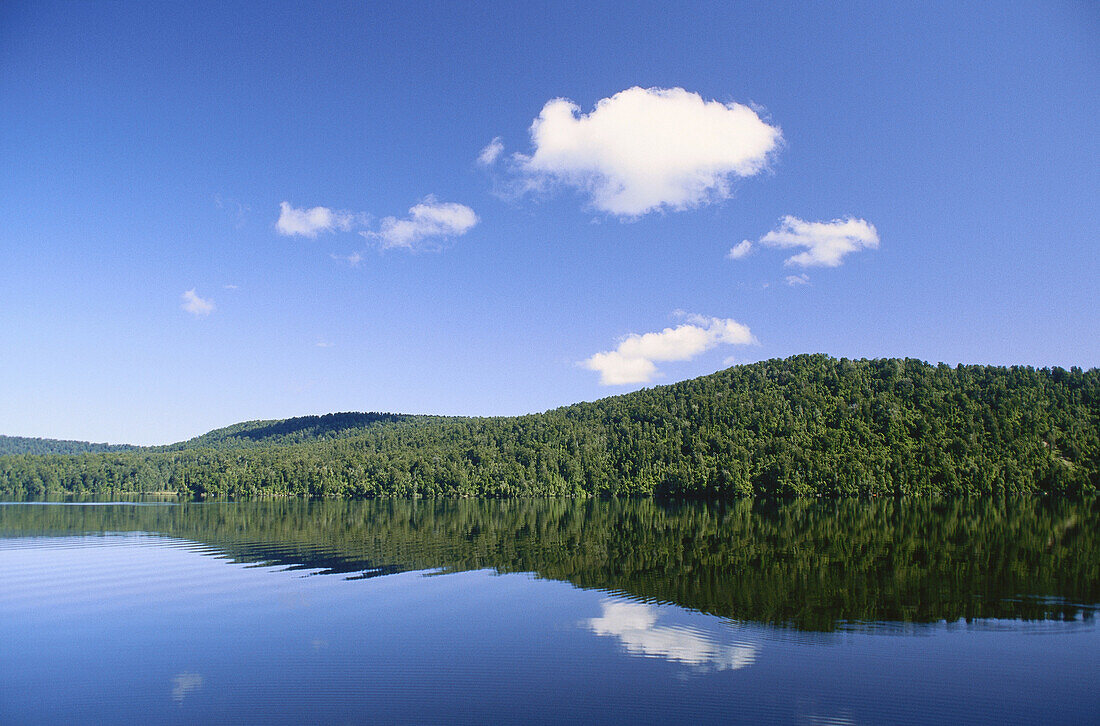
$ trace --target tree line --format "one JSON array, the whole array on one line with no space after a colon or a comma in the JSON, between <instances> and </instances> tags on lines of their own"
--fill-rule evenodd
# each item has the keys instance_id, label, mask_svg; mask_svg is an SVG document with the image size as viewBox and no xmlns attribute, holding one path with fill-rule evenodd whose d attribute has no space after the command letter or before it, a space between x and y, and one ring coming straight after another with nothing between
<instances>
[{"instance_id":1,"label":"tree line","mask_svg":"<svg viewBox=\"0 0 1100 726\"><path fill-rule=\"evenodd\" d=\"M737 366L700 378L526 416L478 418L349 413L237 424L176 445L74 454L11 454L0 457L0 491L7 496L40 496L51 493L172 491L187 497L381 497L658 496L666 497L948 495L1025 492L1074 495L1094 493L1100 480L1100 369L931 365L914 359L847 360L817 354Z\"/></svg>"},{"instance_id":2,"label":"tree line","mask_svg":"<svg viewBox=\"0 0 1100 726\"><path fill-rule=\"evenodd\" d=\"M104 443L94 443L81 441L9 436L0 435L0 456L19 454L78 454L83 453L132 450L138 447L130 445L115 445Z\"/></svg>"}]
</instances>

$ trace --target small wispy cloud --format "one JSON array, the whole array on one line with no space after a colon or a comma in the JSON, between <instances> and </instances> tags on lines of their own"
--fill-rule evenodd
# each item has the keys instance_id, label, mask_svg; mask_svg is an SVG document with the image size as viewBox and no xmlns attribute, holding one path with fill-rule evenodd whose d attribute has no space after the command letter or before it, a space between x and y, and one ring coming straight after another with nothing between
<instances>
[{"instance_id":1,"label":"small wispy cloud","mask_svg":"<svg viewBox=\"0 0 1100 726\"><path fill-rule=\"evenodd\" d=\"M790 286L809 285L809 277L805 272L797 275L790 275L785 278L786 284Z\"/></svg>"},{"instance_id":2,"label":"small wispy cloud","mask_svg":"<svg viewBox=\"0 0 1100 726\"><path fill-rule=\"evenodd\" d=\"M754 109L744 105L710 100L681 88L648 88L632 87L601 100L586 115L576 103L562 97L548 101L530 127L533 153L512 155L520 179L519 190L541 189L554 184L569 186L588 196L592 208L625 219L633 219L658 210L684 210L729 198L735 178L750 177L764 170L783 140L780 129L763 121Z\"/></svg>"},{"instance_id":3,"label":"small wispy cloud","mask_svg":"<svg viewBox=\"0 0 1100 726\"><path fill-rule=\"evenodd\" d=\"M280 234L315 237L322 232L358 230L358 234L375 243L383 250L395 248L410 250L429 249L448 239L463 235L479 222L479 218L470 207L458 203L438 201L434 196L430 195L409 209L408 216L401 218L390 216L381 219L376 230L367 228L372 220L369 215L334 210L321 206L305 209L297 209L282 201L276 227ZM330 252L331 258L356 266L365 258L361 250L344 255Z\"/></svg>"},{"instance_id":4,"label":"small wispy cloud","mask_svg":"<svg viewBox=\"0 0 1100 726\"><path fill-rule=\"evenodd\" d=\"M761 245L779 248L804 248L802 252L785 259L785 265L835 267L840 265L846 255L862 250L878 248L880 240L876 228L865 220L852 217L824 222L808 222L793 216L782 217L779 227L759 239Z\"/></svg>"},{"instance_id":5,"label":"small wispy cloud","mask_svg":"<svg viewBox=\"0 0 1100 726\"><path fill-rule=\"evenodd\" d=\"M246 217L252 208L236 200L227 198L223 199L220 195L215 195L214 200L217 208L227 212L234 218L234 225L238 230L244 226Z\"/></svg>"},{"instance_id":6,"label":"small wispy cloud","mask_svg":"<svg viewBox=\"0 0 1100 726\"><path fill-rule=\"evenodd\" d=\"M294 207L284 200L280 205L280 214L275 226L279 233L286 236L303 236L315 239L319 233L339 230L346 231L350 230L356 217L348 212L334 210L328 207L318 206L307 209Z\"/></svg>"},{"instance_id":7,"label":"small wispy cloud","mask_svg":"<svg viewBox=\"0 0 1100 726\"><path fill-rule=\"evenodd\" d=\"M489 166L495 163L502 153L504 149L502 138L498 136L490 141L480 152L477 159L479 165L485 166Z\"/></svg>"},{"instance_id":8,"label":"small wispy cloud","mask_svg":"<svg viewBox=\"0 0 1100 726\"><path fill-rule=\"evenodd\" d=\"M335 253L330 253L331 258L338 261L345 262L351 266L357 266L363 259L363 254L357 251L346 255L342 255Z\"/></svg>"},{"instance_id":9,"label":"small wispy cloud","mask_svg":"<svg viewBox=\"0 0 1100 726\"><path fill-rule=\"evenodd\" d=\"M227 284L223 285L223 289L230 290L238 290L239 286L235 284Z\"/></svg>"},{"instance_id":10,"label":"small wispy cloud","mask_svg":"<svg viewBox=\"0 0 1100 726\"><path fill-rule=\"evenodd\" d=\"M379 231L368 231L360 233L366 238L377 240L383 249L399 248L410 249L418 248L424 242L439 241L463 235L477 224L479 220L473 209L461 204L437 201L433 196L428 196L420 203L410 208L408 216L404 218L388 217L381 219Z\"/></svg>"},{"instance_id":11,"label":"small wispy cloud","mask_svg":"<svg viewBox=\"0 0 1100 726\"><path fill-rule=\"evenodd\" d=\"M743 240L743 241L731 248L727 255L727 259L735 260L743 258L752 252L753 248L753 243L749 240Z\"/></svg>"},{"instance_id":12,"label":"small wispy cloud","mask_svg":"<svg viewBox=\"0 0 1100 726\"><path fill-rule=\"evenodd\" d=\"M330 348L334 347L334 343L326 340L319 340L315 343L315 347L322 348Z\"/></svg>"},{"instance_id":13,"label":"small wispy cloud","mask_svg":"<svg viewBox=\"0 0 1100 726\"><path fill-rule=\"evenodd\" d=\"M582 367L599 372L601 385L617 385L647 383L655 379L659 373L656 363L689 360L721 344L745 345L757 342L748 327L734 320L693 315L684 315L688 322L656 332L639 335L631 334L621 339L614 350L600 352L579 363Z\"/></svg>"},{"instance_id":14,"label":"small wispy cloud","mask_svg":"<svg viewBox=\"0 0 1100 726\"><path fill-rule=\"evenodd\" d=\"M181 294L182 301L181 309L198 317L206 316L215 310L215 305L212 299L203 298L197 295L195 287Z\"/></svg>"}]
</instances>

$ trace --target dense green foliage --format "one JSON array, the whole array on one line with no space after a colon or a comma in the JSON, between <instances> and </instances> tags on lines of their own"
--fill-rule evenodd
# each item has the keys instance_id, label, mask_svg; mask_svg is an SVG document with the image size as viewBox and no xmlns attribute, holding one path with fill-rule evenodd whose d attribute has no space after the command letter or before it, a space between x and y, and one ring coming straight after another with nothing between
<instances>
[{"instance_id":1,"label":"dense green foliage","mask_svg":"<svg viewBox=\"0 0 1100 726\"><path fill-rule=\"evenodd\" d=\"M0 456L19 454L79 454L84 453L132 450L138 448L130 445L113 445L105 443L93 443L82 441L6 436L0 434Z\"/></svg>"},{"instance_id":2,"label":"dense green foliage","mask_svg":"<svg viewBox=\"0 0 1100 726\"><path fill-rule=\"evenodd\" d=\"M160 450L178 450L198 448L224 449L268 445L282 445L337 438L345 438L360 435L378 427L415 418L438 420L446 420L441 417L417 417L400 414L378 413L356 413L352 412L300 417L274 421L250 421L215 430L184 442L163 447L150 447Z\"/></svg>"},{"instance_id":3,"label":"dense green foliage","mask_svg":"<svg viewBox=\"0 0 1100 726\"><path fill-rule=\"evenodd\" d=\"M240 424L176 446L69 456L0 456L0 492L18 496L56 492L172 490L187 496L512 496L659 495L679 497L948 494L1032 492L1078 494L1094 492L1100 482L1100 370L931 365L915 360L836 360L823 355L806 355L736 367L701 378L532 415L507 418L470 418L353 414Z\"/></svg>"},{"instance_id":4,"label":"dense green foliage","mask_svg":"<svg viewBox=\"0 0 1100 726\"><path fill-rule=\"evenodd\" d=\"M668 602L719 616L815 630L855 627L860 623L953 621L963 618L1061 619L1092 618L1100 598L1100 501L1002 497L963 499L798 500L784 504L744 498L730 503L659 504L652 500L530 499L506 501L296 501L186 503L179 506L0 506L0 537L140 531L203 543L205 550L241 561L302 568L363 578L411 570L535 572L539 576L653 601Z\"/></svg>"}]
</instances>

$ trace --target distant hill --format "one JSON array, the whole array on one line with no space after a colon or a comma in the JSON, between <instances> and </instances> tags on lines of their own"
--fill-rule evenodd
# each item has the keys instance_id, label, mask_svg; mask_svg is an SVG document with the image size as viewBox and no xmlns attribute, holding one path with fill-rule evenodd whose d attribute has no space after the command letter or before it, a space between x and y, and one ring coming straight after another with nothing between
<instances>
[{"instance_id":1,"label":"distant hill","mask_svg":"<svg viewBox=\"0 0 1100 726\"><path fill-rule=\"evenodd\" d=\"M129 445L113 445L105 443L93 443L82 441L20 437L0 435L0 456L16 454L77 454L99 452L132 450L139 447Z\"/></svg>"},{"instance_id":2,"label":"distant hill","mask_svg":"<svg viewBox=\"0 0 1100 726\"><path fill-rule=\"evenodd\" d=\"M401 414L345 412L298 417L280 420L261 420L245 422L214 430L186 441L161 447L149 447L164 450L179 450L199 448L238 448L262 445L285 445L359 434L371 428L417 418L434 420L441 417L419 417Z\"/></svg>"},{"instance_id":3,"label":"distant hill","mask_svg":"<svg viewBox=\"0 0 1100 726\"><path fill-rule=\"evenodd\" d=\"M1100 481L1100 370L932 365L913 359L846 360L815 354L733 367L701 378L520 417L474 418L346 413L237 424L172 446L63 455L0 455L0 494L33 497L47 492L176 491L186 496L451 496L660 495L678 497L908 495L1032 492L1079 495L1095 492Z\"/></svg>"}]
</instances>

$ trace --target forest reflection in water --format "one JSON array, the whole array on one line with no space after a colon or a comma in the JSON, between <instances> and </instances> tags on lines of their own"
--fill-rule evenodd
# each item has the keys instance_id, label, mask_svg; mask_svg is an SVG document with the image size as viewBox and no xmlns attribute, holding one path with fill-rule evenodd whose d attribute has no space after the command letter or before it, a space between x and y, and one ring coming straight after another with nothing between
<instances>
[{"instance_id":1,"label":"forest reflection in water","mask_svg":"<svg viewBox=\"0 0 1100 726\"><path fill-rule=\"evenodd\" d=\"M629 597L633 602L613 602L589 625L594 633L618 637L629 651L674 650L692 634L656 627L644 603L666 603L733 620L811 631L874 628L965 619L1091 620L1100 601L1100 509L1095 501L1016 499L801 501L661 504L652 500L422 500L206 502L156 506L49 506L11 504L0 506L0 538L57 537L139 531L196 542L238 562L266 564L352 578L371 578L416 570L521 572ZM685 663L700 655L715 668L734 668L753 659L751 647L731 646L719 653L700 646L682 651Z\"/></svg>"}]
</instances>

